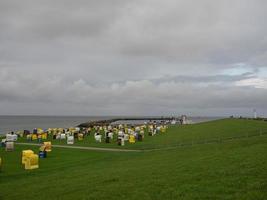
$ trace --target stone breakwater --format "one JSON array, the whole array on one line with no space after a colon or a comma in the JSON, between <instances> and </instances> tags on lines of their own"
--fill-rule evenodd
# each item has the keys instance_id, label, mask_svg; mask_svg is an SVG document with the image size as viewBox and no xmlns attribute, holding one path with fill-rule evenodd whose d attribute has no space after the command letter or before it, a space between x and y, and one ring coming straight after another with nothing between
<instances>
[{"instance_id":1,"label":"stone breakwater","mask_svg":"<svg viewBox=\"0 0 267 200\"><path fill-rule=\"evenodd\" d=\"M80 127L85 128L95 126L106 126L111 124L112 123L119 121L132 121L136 120L151 121L166 121L177 120L181 120L173 117L147 117L141 118L135 117L137 118L116 118L112 119L104 120L91 121L83 123L77 126Z\"/></svg>"}]
</instances>

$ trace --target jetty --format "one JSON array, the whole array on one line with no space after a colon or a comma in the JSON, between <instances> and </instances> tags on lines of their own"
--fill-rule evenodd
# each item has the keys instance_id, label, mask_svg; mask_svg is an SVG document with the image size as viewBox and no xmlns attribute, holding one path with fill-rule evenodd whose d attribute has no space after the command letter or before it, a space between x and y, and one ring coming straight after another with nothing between
<instances>
[{"instance_id":1,"label":"jetty","mask_svg":"<svg viewBox=\"0 0 267 200\"><path fill-rule=\"evenodd\" d=\"M120 121L136 121L140 120L145 121L165 121L180 120L179 118L175 117L133 117L125 118L121 117L123 118L116 118L104 120L89 121L84 123L79 124L78 127L85 128L96 126L107 126L115 122Z\"/></svg>"}]
</instances>

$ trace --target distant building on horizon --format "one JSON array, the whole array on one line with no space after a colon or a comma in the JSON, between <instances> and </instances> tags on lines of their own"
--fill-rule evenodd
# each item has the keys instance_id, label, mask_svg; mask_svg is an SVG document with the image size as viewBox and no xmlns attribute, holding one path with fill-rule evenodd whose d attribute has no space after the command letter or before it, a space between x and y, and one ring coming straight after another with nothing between
<instances>
[{"instance_id":1,"label":"distant building on horizon","mask_svg":"<svg viewBox=\"0 0 267 200\"><path fill-rule=\"evenodd\" d=\"M256 109L253 109L254 117L254 119L257 119L257 114Z\"/></svg>"}]
</instances>

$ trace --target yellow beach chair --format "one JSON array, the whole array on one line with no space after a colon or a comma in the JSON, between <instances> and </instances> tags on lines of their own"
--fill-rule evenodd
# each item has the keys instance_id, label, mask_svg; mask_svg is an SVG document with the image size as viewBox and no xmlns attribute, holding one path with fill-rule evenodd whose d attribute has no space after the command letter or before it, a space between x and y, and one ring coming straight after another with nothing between
<instances>
[{"instance_id":1,"label":"yellow beach chair","mask_svg":"<svg viewBox=\"0 0 267 200\"><path fill-rule=\"evenodd\" d=\"M47 133L43 133L42 135L42 139L45 140L47 139Z\"/></svg>"},{"instance_id":2,"label":"yellow beach chair","mask_svg":"<svg viewBox=\"0 0 267 200\"><path fill-rule=\"evenodd\" d=\"M129 138L129 143L135 143L135 136L134 135L130 135Z\"/></svg>"},{"instance_id":3,"label":"yellow beach chair","mask_svg":"<svg viewBox=\"0 0 267 200\"><path fill-rule=\"evenodd\" d=\"M37 140L37 134L32 134L32 140Z\"/></svg>"},{"instance_id":4,"label":"yellow beach chair","mask_svg":"<svg viewBox=\"0 0 267 200\"><path fill-rule=\"evenodd\" d=\"M51 152L52 150L52 145L50 141L48 142L44 142L45 150L47 152Z\"/></svg>"},{"instance_id":5,"label":"yellow beach chair","mask_svg":"<svg viewBox=\"0 0 267 200\"><path fill-rule=\"evenodd\" d=\"M37 154L33 154L29 155L27 158L26 156L25 164L25 168L26 170L30 170L39 168L39 159Z\"/></svg>"},{"instance_id":6,"label":"yellow beach chair","mask_svg":"<svg viewBox=\"0 0 267 200\"><path fill-rule=\"evenodd\" d=\"M78 140L81 141L85 138L84 137L83 134L78 134Z\"/></svg>"},{"instance_id":7,"label":"yellow beach chair","mask_svg":"<svg viewBox=\"0 0 267 200\"><path fill-rule=\"evenodd\" d=\"M31 150L23 150L22 153L22 164L25 164L26 162L26 158L30 155L34 154L35 153Z\"/></svg>"}]
</instances>

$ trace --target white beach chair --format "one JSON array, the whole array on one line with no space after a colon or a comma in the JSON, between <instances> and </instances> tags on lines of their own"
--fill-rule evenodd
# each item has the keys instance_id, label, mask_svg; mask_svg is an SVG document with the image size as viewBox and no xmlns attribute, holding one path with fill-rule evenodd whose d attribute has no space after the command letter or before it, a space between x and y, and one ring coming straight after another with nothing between
<instances>
[{"instance_id":1,"label":"white beach chair","mask_svg":"<svg viewBox=\"0 0 267 200\"><path fill-rule=\"evenodd\" d=\"M127 141L129 140L129 135L128 134L124 134L124 140Z\"/></svg>"},{"instance_id":2,"label":"white beach chair","mask_svg":"<svg viewBox=\"0 0 267 200\"><path fill-rule=\"evenodd\" d=\"M6 141L7 141L10 142L8 141L13 142L13 135L11 134L6 134Z\"/></svg>"},{"instance_id":3,"label":"white beach chair","mask_svg":"<svg viewBox=\"0 0 267 200\"><path fill-rule=\"evenodd\" d=\"M101 144L102 136L103 135L96 135L94 136L96 141L96 142L100 142Z\"/></svg>"},{"instance_id":4,"label":"white beach chair","mask_svg":"<svg viewBox=\"0 0 267 200\"><path fill-rule=\"evenodd\" d=\"M108 136L112 141L113 139L113 132L109 132L108 135Z\"/></svg>"},{"instance_id":5,"label":"white beach chair","mask_svg":"<svg viewBox=\"0 0 267 200\"><path fill-rule=\"evenodd\" d=\"M61 135L60 133L60 139L62 140L66 139L66 134L62 133Z\"/></svg>"},{"instance_id":6,"label":"white beach chair","mask_svg":"<svg viewBox=\"0 0 267 200\"><path fill-rule=\"evenodd\" d=\"M74 136L68 136L67 139L67 144L74 144Z\"/></svg>"}]
</instances>

